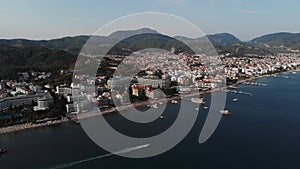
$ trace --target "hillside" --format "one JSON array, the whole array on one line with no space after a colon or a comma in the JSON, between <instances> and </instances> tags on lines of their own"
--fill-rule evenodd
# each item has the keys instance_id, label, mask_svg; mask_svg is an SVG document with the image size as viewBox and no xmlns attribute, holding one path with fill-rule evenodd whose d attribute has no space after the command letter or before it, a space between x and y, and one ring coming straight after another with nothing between
<instances>
[{"instance_id":1,"label":"hillside","mask_svg":"<svg viewBox=\"0 0 300 169\"><path fill-rule=\"evenodd\" d=\"M267 49L273 52L295 52L298 50L300 50L300 33L294 33L280 32L282 33L278 33L270 34L255 38L249 42L252 45L263 48Z\"/></svg>"},{"instance_id":2,"label":"hillside","mask_svg":"<svg viewBox=\"0 0 300 169\"><path fill-rule=\"evenodd\" d=\"M32 69L40 71L51 71L49 72L57 71L63 68L68 70L76 60L76 55L71 54L65 51L53 49L49 49L44 47L24 47L6 46L0 45L0 78L11 78L11 76L16 76L17 72L25 70Z\"/></svg>"},{"instance_id":3,"label":"hillside","mask_svg":"<svg viewBox=\"0 0 300 169\"><path fill-rule=\"evenodd\" d=\"M142 28L140 29L134 30L130 30L118 31L114 32L107 37L109 38L113 38L121 40L132 36L135 35L142 34L146 34L150 33L155 34L160 34L155 30L154 30L147 28Z\"/></svg>"},{"instance_id":4,"label":"hillside","mask_svg":"<svg viewBox=\"0 0 300 169\"><path fill-rule=\"evenodd\" d=\"M207 35L207 37L211 42L214 46L216 46L229 47L241 42L238 38L231 34L227 33L220 33L222 34Z\"/></svg>"},{"instance_id":5,"label":"hillside","mask_svg":"<svg viewBox=\"0 0 300 169\"><path fill-rule=\"evenodd\" d=\"M192 38L177 36L174 38L159 34L157 31L146 28L136 30L118 31L113 33L108 36L94 36L89 42L95 42L90 47L96 51L104 49L112 43L117 42L122 39L114 48L110 50L110 54L128 55L135 51L147 48L158 48L170 51L174 46L176 48L175 53L186 51L191 52L189 48L185 44L200 47L199 52L208 53L214 50L208 41L208 38L219 54L230 54L230 56L260 56L271 55L278 52L300 52L300 33L275 33L255 38L248 42L241 42L238 38L231 34L227 33L223 33L211 35L207 35L206 37ZM50 70L64 68L69 68L76 60L76 58L83 46L91 36L81 35L83 36L66 37L50 40L38 40L16 39L0 39L0 78L6 78L21 70L29 69Z\"/></svg>"},{"instance_id":6,"label":"hillside","mask_svg":"<svg viewBox=\"0 0 300 169\"><path fill-rule=\"evenodd\" d=\"M65 37L57 39L49 40L37 40L17 39L8 40L4 39L0 40L0 45L5 46L24 47L43 47L53 49L65 50L66 51L73 54L78 54L83 46L89 38L91 36L85 36L81 35L83 36L67 37Z\"/></svg>"}]
</instances>

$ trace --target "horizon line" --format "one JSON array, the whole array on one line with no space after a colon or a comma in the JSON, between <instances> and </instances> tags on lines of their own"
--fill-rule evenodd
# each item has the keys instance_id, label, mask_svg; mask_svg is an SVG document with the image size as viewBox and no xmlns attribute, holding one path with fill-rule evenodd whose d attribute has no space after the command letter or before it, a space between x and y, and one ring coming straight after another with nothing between
<instances>
[{"instance_id":1,"label":"horizon line","mask_svg":"<svg viewBox=\"0 0 300 169\"><path fill-rule=\"evenodd\" d=\"M94 34L87 34L83 33L83 34L61 35L61 36L46 38L41 38L19 37L9 37L11 38L5 37L0 37L0 40L23 40L40 41L47 41L60 39L65 38L71 38L81 36L94 36L92 35ZM275 31L270 33L266 33L250 38L252 39L243 40L239 38L241 37L236 36L234 33L230 32L218 32L206 34L205 35L201 37L197 37L193 38L185 36L179 35L171 36L174 37L183 37L192 39L196 39L209 36L210 35L227 34L225 33L230 34L237 38L242 42L248 42L256 38L268 35L276 34L281 33L285 33L296 34L300 33L300 30L299 32L287 31ZM119 30L117 31L114 32L123 31L132 31L130 30ZM110 36L111 35L103 36L105 35L102 36L106 37ZM95 36L101 36L103 35L94 35ZM163 35L162 33L158 32L159 33ZM152 30L154 29L148 28ZM138 30L140 29L136 29L134 30ZM143 29L142 27L141 29ZM156 31L155 29L154 31Z\"/></svg>"}]
</instances>

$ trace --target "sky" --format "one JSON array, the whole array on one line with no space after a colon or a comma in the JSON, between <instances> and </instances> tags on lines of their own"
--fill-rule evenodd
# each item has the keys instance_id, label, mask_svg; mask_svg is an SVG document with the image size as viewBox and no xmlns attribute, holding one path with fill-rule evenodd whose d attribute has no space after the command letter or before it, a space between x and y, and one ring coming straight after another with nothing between
<instances>
[{"instance_id":1,"label":"sky","mask_svg":"<svg viewBox=\"0 0 300 169\"><path fill-rule=\"evenodd\" d=\"M52 39L67 36L88 35L92 34L104 25L120 17L139 12L162 12L167 13L181 17L189 21L195 25L206 34L224 33L223 32L231 33L240 39L246 41L261 35L278 32L300 32L300 23L298 19L300 12L299 8L300 4L299 0L216 0L118 0L53 0L8 0L10 1L0 0L0 39L24 38L29 39Z\"/></svg>"}]
</instances>

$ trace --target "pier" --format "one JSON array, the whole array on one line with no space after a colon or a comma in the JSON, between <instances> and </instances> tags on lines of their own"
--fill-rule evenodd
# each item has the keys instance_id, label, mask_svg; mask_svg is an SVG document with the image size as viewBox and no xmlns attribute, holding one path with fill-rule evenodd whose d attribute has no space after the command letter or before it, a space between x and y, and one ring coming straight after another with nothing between
<instances>
[{"instance_id":1,"label":"pier","mask_svg":"<svg viewBox=\"0 0 300 169\"><path fill-rule=\"evenodd\" d=\"M242 94L246 95L253 96L253 94L248 92L239 91L235 90L223 90L228 93Z\"/></svg>"},{"instance_id":2,"label":"pier","mask_svg":"<svg viewBox=\"0 0 300 169\"><path fill-rule=\"evenodd\" d=\"M246 85L259 86L268 86L268 84L261 83L255 82L243 82L240 84Z\"/></svg>"},{"instance_id":3,"label":"pier","mask_svg":"<svg viewBox=\"0 0 300 169\"><path fill-rule=\"evenodd\" d=\"M293 77L290 76L284 75L273 75L273 77L282 78L288 79Z\"/></svg>"}]
</instances>

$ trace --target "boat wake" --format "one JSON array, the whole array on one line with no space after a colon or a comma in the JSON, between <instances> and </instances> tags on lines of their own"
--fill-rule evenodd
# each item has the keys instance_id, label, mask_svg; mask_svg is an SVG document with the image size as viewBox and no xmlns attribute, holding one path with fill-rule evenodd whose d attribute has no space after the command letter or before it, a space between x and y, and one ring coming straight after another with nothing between
<instances>
[{"instance_id":1,"label":"boat wake","mask_svg":"<svg viewBox=\"0 0 300 169\"><path fill-rule=\"evenodd\" d=\"M118 155L127 153L141 149L146 148L151 144L149 142L148 144L140 145L135 147L131 147L125 148L121 150L115 152L102 155L98 156L85 159L69 163L61 164L57 166L51 167L48 169L57 169L66 168L79 164L91 161L98 159L99 159L114 155Z\"/></svg>"}]
</instances>

